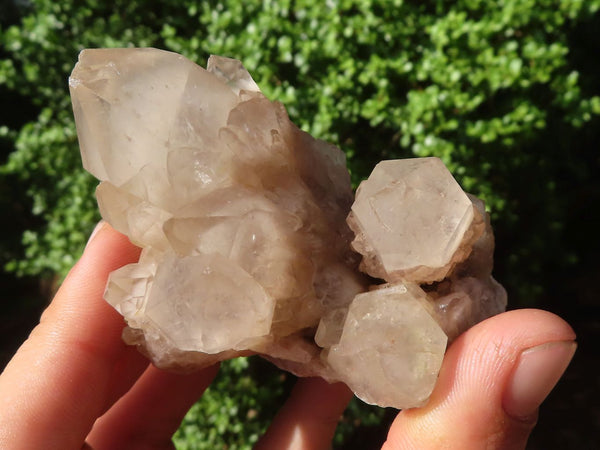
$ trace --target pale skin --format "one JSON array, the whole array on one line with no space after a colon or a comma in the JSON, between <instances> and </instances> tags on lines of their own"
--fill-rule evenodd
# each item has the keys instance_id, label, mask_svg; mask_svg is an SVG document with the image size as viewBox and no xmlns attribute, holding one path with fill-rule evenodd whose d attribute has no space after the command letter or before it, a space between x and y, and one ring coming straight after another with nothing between
<instances>
[{"instance_id":1,"label":"pale skin","mask_svg":"<svg viewBox=\"0 0 600 450\"><path fill-rule=\"evenodd\" d=\"M164 372L155 368L133 348L125 346L120 337L124 320L101 298L109 272L136 260L140 251L107 224L100 224L81 258L73 268L36 327L0 376L0 449L174 449L171 439L186 412L210 384L218 370L217 365L187 376ZM567 323L553 314L537 310L520 310L502 314L487 320L467 331L451 345L446 355L438 381L430 400L424 407L401 411L390 428L384 449L523 449L536 422L538 407L560 377L575 351L575 334ZM353 393L343 384L329 384L315 377L299 380L289 398L257 445L256 449L328 449L338 421Z\"/></svg>"}]
</instances>

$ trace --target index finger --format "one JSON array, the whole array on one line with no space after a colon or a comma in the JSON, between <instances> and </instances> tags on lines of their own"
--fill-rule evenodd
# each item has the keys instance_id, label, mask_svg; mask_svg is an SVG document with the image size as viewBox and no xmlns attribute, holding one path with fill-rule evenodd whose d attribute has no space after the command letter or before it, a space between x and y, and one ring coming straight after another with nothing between
<instances>
[{"instance_id":1,"label":"index finger","mask_svg":"<svg viewBox=\"0 0 600 450\"><path fill-rule=\"evenodd\" d=\"M105 223L101 223L96 231L79 262L74 266L35 329L8 365L0 378L0 444L0 448L73 448L81 445L97 417L103 413L111 388L111 377L115 364L127 349L120 337L124 325L121 316L102 299L107 278L110 272L128 263L135 262L139 256L139 249Z\"/></svg>"}]
</instances>

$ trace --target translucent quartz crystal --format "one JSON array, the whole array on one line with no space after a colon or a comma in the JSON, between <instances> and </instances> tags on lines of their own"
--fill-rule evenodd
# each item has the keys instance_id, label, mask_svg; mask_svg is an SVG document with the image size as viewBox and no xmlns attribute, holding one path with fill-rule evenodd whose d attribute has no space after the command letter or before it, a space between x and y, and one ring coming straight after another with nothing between
<instances>
[{"instance_id":1,"label":"translucent quartz crystal","mask_svg":"<svg viewBox=\"0 0 600 450\"><path fill-rule=\"evenodd\" d=\"M448 338L432 316L432 308L425 293L418 287L408 283L394 285L357 295L349 307L339 342L328 348L327 361L336 372L344 374L346 382L364 401L388 406L421 403L429 397L441 365Z\"/></svg>"},{"instance_id":2,"label":"translucent quartz crystal","mask_svg":"<svg viewBox=\"0 0 600 450\"><path fill-rule=\"evenodd\" d=\"M420 158L416 159L384 161L377 165L368 179L359 186L348 222L355 235L351 246L362 254L361 270L390 283L420 283L434 307L433 315L451 341L465 330L486 318L504 311L507 301L505 289L492 278L494 241L490 220L482 201L472 195L464 193L439 158Z\"/></svg>"},{"instance_id":3,"label":"translucent quartz crystal","mask_svg":"<svg viewBox=\"0 0 600 450\"><path fill-rule=\"evenodd\" d=\"M84 167L101 181L96 192L101 216L143 250L139 261L111 273L104 298L125 317L124 341L137 347L158 366L188 372L234 356L257 353L299 376L318 376L347 383L362 400L380 405L406 408L424 404L432 391L448 342L473 324L505 309L505 290L491 278L493 234L482 202L464 193L440 161L434 158L381 162L358 190L355 205L343 154L338 148L310 137L291 123L282 105L265 98L240 61L211 55L206 70L177 54L153 49L84 49L69 81ZM376 281L358 270L359 264L364 273L387 282L368 288Z\"/></svg>"},{"instance_id":4,"label":"translucent quartz crystal","mask_svg":"<svg viewBox=\"0 0 600 450\"><path fill-rule=\"evenodd\" d=\"M432 282L444 279L458 260L463 260L470 251L473 243L483 230L483 218L438 157L420 159L382 161L376 166L368 180L361 183L351 212L350 225L357 235L352 246L366 257L362 268L372 276L389 280L409 279L420 282Z\"/></svg>"}]
</instances>

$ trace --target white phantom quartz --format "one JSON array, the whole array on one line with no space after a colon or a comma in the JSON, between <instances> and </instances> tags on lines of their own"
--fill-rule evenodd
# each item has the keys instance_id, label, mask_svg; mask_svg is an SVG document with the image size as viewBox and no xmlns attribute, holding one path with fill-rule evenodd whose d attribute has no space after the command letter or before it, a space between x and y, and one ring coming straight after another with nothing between
<instances>
[{"instance_id":1,"label":"white phantom quartz","mask_svg":"<svg viewBox=\"0 0 600 450\"><path fill-rule=\"evenodd\" d=\"M346 383L363 400L383 406L407 408L424 405L433 389L447 344L466 328L505 309L506 293L492 278L493 233L482 202L464 193L438 158L383 161L358 189L355 204L343 153L336 147L311 137L292 125L282 105L266 99L240 61L212 55L205 70L176 53L149 49L84 49L69 81L84 168L98 178L97 199L103 218L143 249L139 261L111 273L104 298L125 317L124 341L137 346L159 367L192 371L231 357L257 353L299 376L317 376Z\"/></svg>"}]
</instances>

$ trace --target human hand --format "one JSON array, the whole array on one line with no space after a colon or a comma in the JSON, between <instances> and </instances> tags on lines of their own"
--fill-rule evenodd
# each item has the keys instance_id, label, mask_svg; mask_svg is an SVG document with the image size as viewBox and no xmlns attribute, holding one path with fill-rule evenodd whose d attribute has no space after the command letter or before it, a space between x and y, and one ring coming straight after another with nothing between
<instances>
[{"instance_id":1,"label":"human hand","mask_svg":"<svg viewBox=\"0 0 600 450\"><path fill-rule=\"evenodd\" d=\"M382 450L411 450L448 449L467 450L492 449L513 450L525 448L529 436L537 420L538 408L562 375L576 350L575 335L570 326L558 316L544 311L531 309L507 312L486 320L470 329L454 341L446 353L436 386L427 404L423 407L401 411L395 419ZM279 413L258 446L261 450L278 449L328 449L339 418L346 404L336 386L312 379L298 381L303 383ZM303 422L298 426L297 411L302 411ZM323 403L327 408L325 413L318 412Z\"/></svg>"},{"instance_id":2,"label":"human hand","mask_svg":"<svg viewBox=\"0 0 600 450\"><path fill-rule=\"evenodd\" d=\"M217 365L184 377L154 368L134 347L127 347L120 339L124 320L102 298L106 280L111 271L138 258L140 251L104 222L90 240L83 256L71 271L37 326L6 368L0 379L0 449L75 449L91 447L97 449L152 449L173 448L171 437L185 414L210 383L218 370ZM561 318L542 311L524 310L502 314L473 327L454 342L447 352L436 388L427 406L400 412L390 430L384 449L474 448L523 448L536 419L537 408L558 380L575 351L574 332ZM343 384L328 384L318 378L299 379L286 403L257 447L261 449L329 449L337 422L352 394Z\"/></svg>"}]
</instances>

